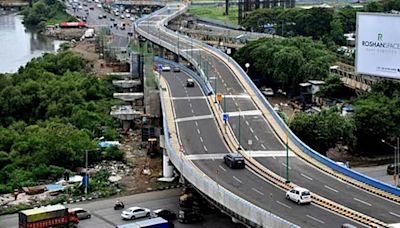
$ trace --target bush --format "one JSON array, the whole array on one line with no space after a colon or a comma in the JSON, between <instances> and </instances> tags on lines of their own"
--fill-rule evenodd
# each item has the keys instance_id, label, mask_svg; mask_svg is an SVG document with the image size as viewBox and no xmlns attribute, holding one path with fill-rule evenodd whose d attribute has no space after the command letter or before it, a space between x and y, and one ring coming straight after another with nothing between
<instances>
[{"instance_id":1,"label":"bush","mask_svg":"<svg viewBox=\"0 0 400 228\"><path fill-rule=\"evenodd\" d=\"M117 148L119 147L114 146L113 147L107 148L106 149L104 155L104 159L107 160L111 160L122 161L124 157L124 153Z\"/></svg>"},{"instance_id":2,"label":"bush","mask_svg":"<svg viewBox=\"0 0 400 228\"><path fill-rule=\"evenodd\" d=\"M11 192L12 192L13 188L10 186L4 184L0 184L0 194L5 194Z\"/></svg>"}]
</instances>

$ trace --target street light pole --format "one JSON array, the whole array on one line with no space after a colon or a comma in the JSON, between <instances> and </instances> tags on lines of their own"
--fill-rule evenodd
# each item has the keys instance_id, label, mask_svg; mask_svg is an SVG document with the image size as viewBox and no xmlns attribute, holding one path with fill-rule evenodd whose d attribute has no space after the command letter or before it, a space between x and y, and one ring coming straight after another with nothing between
<instances>
[{"instance_id":1,"label":"street light pole","mask_svg":"<svg viewBox=\"0 0 400 228\"><path fill-rule=\"evenodd\" d=\"M86 169L84 170L86 170L85 175L86 175L85 182L85 197L87 200L88 186L88 150L85 150L85 165Z\"/></svg>"},{"instance_id":2,"label":"street light pole","mask_svg":"<svg viewBox=\"0 0 400 228\"><path fill-rule=\"evenodd\" d=\"M240 124L241 126L240 117L240 113L239 111L238 122L239 122L238 125L238 141L239 145L238 150L241 150L241 128Z\"/></svg>"},{"instance_id":3,"label":"street light pole","mask_svg":"<svg viewBox=\"0 0 400 228\"><path fill-rule=\"evenodd\" d=\"M217 103L217 77L214 77L214 87L215 99L214 103Z\"/></svg>"}]
</instances>

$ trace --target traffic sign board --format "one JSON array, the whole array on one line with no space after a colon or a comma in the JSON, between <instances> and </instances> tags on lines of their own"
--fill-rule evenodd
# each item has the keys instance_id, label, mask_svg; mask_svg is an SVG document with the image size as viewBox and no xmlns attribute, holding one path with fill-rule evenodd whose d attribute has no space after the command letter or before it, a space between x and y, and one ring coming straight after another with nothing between
<instances>
[{"instance_id":1,"label":"traffic sign board","mask_svg":"<svg viewBox=\"0 0 400 228\"><path fill-rule=\"evenodd\" d=\"M162 64L158 64L157 67L159 72L163 71L162 70L163 65Z\"/></svg>"},{"instance_id":2,"label":"traffic sign board","mask_svg":"<svg viewBox=\"0 0 400 228\"><path fill-rule=\"evenodd\" d=\"M220 103L222 100L222 94L221 93L217 93L217 99Z\"/></svg>"},{"instance_id":3,"label":"traffic sign board","mask_svg":"<svg viewBox=\"0 0 400 228\"><path fill-rule=\"evenodd\" d=\"M229 119L229 114L227 113L223 113L223 121L226 123Z\"/></svg>"}]
</instances>

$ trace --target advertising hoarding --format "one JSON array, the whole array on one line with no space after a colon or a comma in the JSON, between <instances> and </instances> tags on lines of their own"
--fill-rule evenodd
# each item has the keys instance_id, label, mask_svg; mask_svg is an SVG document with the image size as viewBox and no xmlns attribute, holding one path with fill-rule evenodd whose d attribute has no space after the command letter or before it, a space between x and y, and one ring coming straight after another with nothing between
<instances>
[{"instance_id":1,"label":"advertising hoarding","mask_svg":"<svg viewBox=\"0 0 400 228\"><path fill-rule=\"evenodd\" d=\"M355 65L357 74L366 74L400 79L400 15L376 13L363 13L359 12L357 15L356 48L356 58Z\"/></svg>"}]
</instances>

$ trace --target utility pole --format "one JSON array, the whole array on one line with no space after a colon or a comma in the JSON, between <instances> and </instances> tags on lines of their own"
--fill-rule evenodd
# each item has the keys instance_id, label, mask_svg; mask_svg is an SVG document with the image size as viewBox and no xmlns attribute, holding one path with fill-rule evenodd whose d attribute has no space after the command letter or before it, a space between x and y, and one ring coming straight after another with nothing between
<instances>
[{"instance_id":1,"label":"utility pole","mask_svg":"<svg viewBox=\"0 0 400 228\"><path fill-rule=\"evenodd\" d=\"M85 150L85 168L86 166L85 171L86 171L85 173L86 177L85 178L85 197L87 200L88 186L88 182L89 184L88 177L88 150Z\"/></svg>"},{"instance_id":2,"label":"utility pole","mask_svg":"<svg viewBox=\"0 0 400 228\"><path fill-rule=\"evenodd\" d=\"M229 14L229 0L226 0L225 3L226 7L225 5L225 16L228 16Z\"/></svg>"},{"instance_id":3,"label":"utility pole","mask_svg":"<svg viewBox=\"0 0 400 228\"><path fill-rule=\"evenodd\" d=\"M238 125L238 141L239 145L238 150L241 150L241 128L240 124L241 125L240 117L240 113L239 111L238 122L239 122Z\"/></svg>"}]
</instances>

